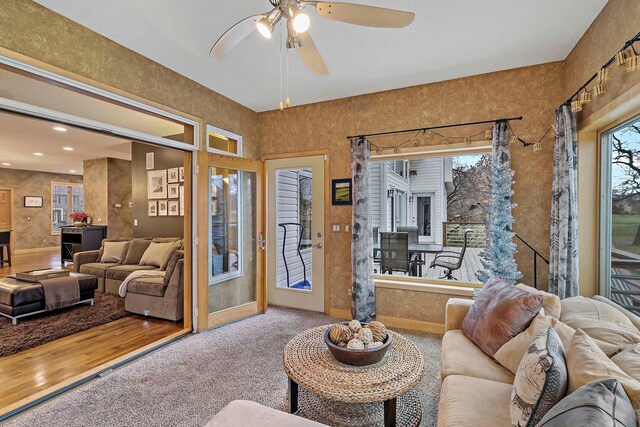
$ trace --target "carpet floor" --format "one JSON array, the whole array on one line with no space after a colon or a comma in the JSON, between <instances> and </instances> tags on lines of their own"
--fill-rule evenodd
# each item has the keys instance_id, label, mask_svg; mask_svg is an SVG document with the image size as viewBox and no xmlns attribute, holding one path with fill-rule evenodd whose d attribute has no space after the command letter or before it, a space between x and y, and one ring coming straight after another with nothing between
<instances>
[{"instance_id":1,"label":"carpet floor","mask_svg":"<svg viewBox=\"0 0 640 427\"><path fill-rule=\"evenodd\" d=\"M8 356L46 343L67 336L120 319L129 315L124 306L124 299L119 296L96 292L93 307L87 303L76 306L19 319L17 325L12 325L11 320L5 317L0 316L0 357Z\"/></svg>"},{"instance_id":2,"label":"carpet floor","mask_svg":"<svg viewBox=\"0 0 640 427\"><path fill-rule=\"evenodd\" d=\"M71 391L10 420L6 427L31 426L128 426L170 426L199 427L204 425L229 402L236 399L252 400L277 409L283 409L287 387L287 378L281 365L282 349L289 340L298 333L313 326L331 323L335 320L323 314L271 307L267 314L253 317L236 323L190 336L118 369L110 374ZM440 386L440 358L441 336L413 331L399 331L413 341L421 351L425 360L425 378L418 388L423 406L422 426L435 426Z\"/></svg>"}]
</instances>

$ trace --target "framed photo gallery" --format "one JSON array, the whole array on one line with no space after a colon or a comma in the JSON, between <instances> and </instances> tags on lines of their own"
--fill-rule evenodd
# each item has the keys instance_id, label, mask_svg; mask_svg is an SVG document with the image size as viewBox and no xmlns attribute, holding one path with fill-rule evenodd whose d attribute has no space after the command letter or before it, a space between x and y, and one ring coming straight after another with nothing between
<instances>
[{"instance_id":1,"label":"framed photo gallery","mask_svg":"<svg viewBox=\"0 0 640 427\"><path fill-rule=\"evenodd\" d=\"M184 216L184 167L155 170L147 170L147 196L148 200L147 215L150 217L165 216ZM149 160L146 165L149 166Z\"/></svg>"}]
</instances>

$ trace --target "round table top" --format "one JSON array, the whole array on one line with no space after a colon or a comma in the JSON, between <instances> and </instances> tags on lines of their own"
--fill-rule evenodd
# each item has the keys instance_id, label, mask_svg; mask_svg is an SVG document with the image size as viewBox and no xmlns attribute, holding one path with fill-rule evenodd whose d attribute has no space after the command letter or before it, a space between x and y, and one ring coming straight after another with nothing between
<instances>
[{"instance_id":1,"label":"round table top","mask_svg":"<svg viewBox=\"0 0 640 427\"><path fill-rule=\"evenodd\" d=\"M338 361L330 354L323 337L325 330L332 325L324 325L307 330L297 335L285 346L283 354L283 367L290 378L304 388L323 397L331 400L352 403L367 403L384 401L403 395L420 383L424 374L424 360L419 350L410 340L395 332L389 331L393 336L393 341L383 360L375 365L363 366L349 366Z\"/></svg>"}]
</instances>

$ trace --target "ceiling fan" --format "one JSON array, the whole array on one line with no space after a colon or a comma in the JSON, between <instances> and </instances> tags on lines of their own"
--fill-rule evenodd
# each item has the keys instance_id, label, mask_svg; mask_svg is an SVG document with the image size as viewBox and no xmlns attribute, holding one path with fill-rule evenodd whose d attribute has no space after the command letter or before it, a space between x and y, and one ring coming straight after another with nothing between
<instances>
[{"instance_id":1,"label":"ceiling fan","mask_svg":"<svg viewBox=\"0 0 640 427\"><path fill-rule=\"evenodd\" d=\"M415 17L415 13L391 9L348 3L298 0L269 0L273 9L264 13L250 16L238 22L224 33L215 43L210 52L211 57L220 59L254 31L257 29L264 38L270 39L275 26L284 18L286 22L287 36L286 43L287 49L295 49L306 66L316 75L326 76L329 72L308 31L311 22L309 17L303 10L307 8L315 8L321 17L351 24L382 28L403 28L412 23Z\"/></svg>"}]
</instances>

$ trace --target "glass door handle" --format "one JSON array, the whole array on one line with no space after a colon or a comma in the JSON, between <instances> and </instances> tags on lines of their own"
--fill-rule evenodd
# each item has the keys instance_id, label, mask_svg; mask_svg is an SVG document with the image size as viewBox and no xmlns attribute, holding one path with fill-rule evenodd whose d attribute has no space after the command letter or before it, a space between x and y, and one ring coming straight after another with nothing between
<instances>
[{"instance_id":1,"label":"glass door handle","mask_svg":"<svg viewBox=\"0 0 640 427\"><path fill-rule=\"evenodd\" d=\"M312 247L318 249L322 249L323 247L323 243L316 243L318 244L313 244Z\"/></svg>"}]
</instances>

